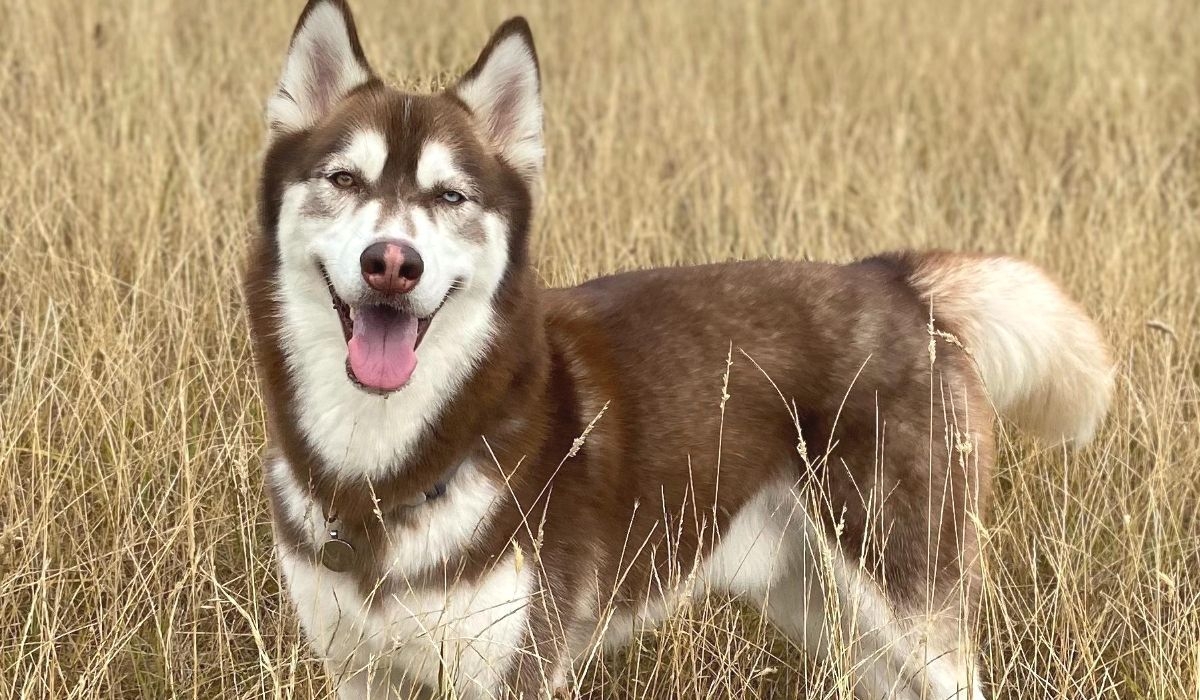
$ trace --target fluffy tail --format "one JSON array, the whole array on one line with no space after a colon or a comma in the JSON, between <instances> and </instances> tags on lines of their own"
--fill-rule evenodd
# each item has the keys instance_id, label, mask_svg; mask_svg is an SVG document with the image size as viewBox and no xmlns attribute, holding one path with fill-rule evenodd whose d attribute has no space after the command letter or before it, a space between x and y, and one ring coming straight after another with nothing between
<instances>
[{"instance_id":1,"label":"fluffy tail","mask_svg":"<svg viewBox=\"0 0 1200 700\"><path fill-rule=\"evenodd\" d=\"M931 253L909 258L909 282L931 306L935 325L956 335L973 356L991 398L1000 413L1041 438L1055 442L1071 440L1082 445L1092 438L1107 412L1113 388L1114 372L1110 352L1095 323L1036 266L1013 258L939 253Z\"/></svg>"}]
</instances>

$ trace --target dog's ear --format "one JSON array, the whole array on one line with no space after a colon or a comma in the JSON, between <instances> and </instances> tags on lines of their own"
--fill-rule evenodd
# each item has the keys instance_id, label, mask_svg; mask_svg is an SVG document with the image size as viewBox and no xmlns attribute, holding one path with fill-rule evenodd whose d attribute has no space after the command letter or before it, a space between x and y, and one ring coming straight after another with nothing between
<instances>
[{"instance_id":1,"label":"dog's ear","mask_svg":"<svg viewBox=\"0 0 1200 700\"><path fill-rule=\"evenodd\" d=\"M544 150L542 129L543 113L537 57L529 24L521 17L514 17L501 25L495 32L475 63L451 90L470 109L481 130L497 153L533 187L539 186L543 168Z\"/></svg>"},{"instance_id":2,"label":"dog's ear","mask_svg":"<svg viewBox=\"0 0 1200 700\"><path fill-rule=\"evenodd\" d=\"M311 127L328 114L349 92L374 78L359 42L353 18L345 0L310 0L301 15L293 34L283 71L276 91L267 102L267 115L271 137L303 130Z\"/></svg>"}]
</instances>

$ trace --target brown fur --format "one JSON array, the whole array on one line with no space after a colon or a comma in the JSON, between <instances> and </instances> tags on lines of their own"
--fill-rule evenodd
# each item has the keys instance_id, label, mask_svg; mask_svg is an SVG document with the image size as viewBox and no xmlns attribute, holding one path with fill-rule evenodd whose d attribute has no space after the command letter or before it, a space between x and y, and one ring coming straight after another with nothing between
<instances>
[{"instance_id":1,"label":"brown fur","mask_svg":"<svg viewBox=\"0 0 1200 700\"><path fill-rule=\"evenodd\" d=\"M429 583L477 577L517 542L529 553L540 530L541 561L565 601L580 583L574 572L599 570L601 591L615 590L617 606L635 606L652 590L655 571L665 570L663 512L689 522L716 512L717 532L764 483L783 477L823 492L826 527L842 524L841 545L854 561L865 556L869 569L895 599L918 604L931 584L949 596L974 558L974 530L965 513L985 506L992 418L964 356L946 344L931 369L925 307L904 281L905 269L898 259L878 259L844 267L803 263L759 262L635 272L603 278L572 289L539 290L528 272L516 274L506 295L505 331L487 360L445 414L418 457L373 486L390 526L406 518L406 509L393 505L428 487L455 464L469 458L498 462L494 476L512 491L475 547L428 574ZM259 341L260 364L271 413L271 436L294 467L295 475L327 509L337 508L351 531L368 542L381 542L380 525L370 514L370 493L364 485L329 483L287 417L287 381L273 344ZM957 469L946 424L966 427L968 416L979 469ZM699 528L683 527L673 548L674 561L688 563L702 546ZM381 572L373 555L359 572L364 594L378 585ZM276 519L282 539L291 546L313 546L300 540L298 524ZM572 444L606 403L606 410L577 454L566 460ZM800 435L768 376L798 412ZM726 411L720 409L723 376L732 345ZM806 443L811 470L796 453L798 436ZM271 318L267 309L254 315L260 328ZM885 499L873 506L865 502L871 492ZM631 549L659 555L632 558ZM883 465L875 456L882 441Z\"/></svg>"},{"instance_id":2,"label":"brown fur","mask_svg":"<svg viewBox=\"0 0 1200 700\"><path fill-rule=\"evenodd\" d=\"M546 601L575 601L593 572L598 574L597 613L613 590L616 607L628 609L644 601L666 570L704 556L739 510L766 484L785 479L821 495L818 518L852 561L861 561L898 605L924 606L929 591L946 598L976 576L976 534L966 512L986 509L993 420L968 358L947 343L930 359L929 308L907 281L919 256L884 256L848 265L763 261L639 271L605 277L569 289L542 289L527 257L531 187L479 139L466 108L451 92L428 96L398 93L373 79L339 104L333 115L312 129L275 139L266 157L261 192L261 235L248 265L245 289L273 449L286 457L295 478L327 512L337 512L347 536L364 552L355 573L365 594L415 582L387 580L378 557L384 529L402 526L412 514L403 504L466 460L495 465L491 476L510 493L470 546L424 575L424 586L477 578L514 547L538 554ZM295 426L293 388L282 356L273 291L278 265L275 230L285 183L308 176L319 158L364 123L385 134L390 156L372 198L417 201L426 196L412 180L421 146L432 138L449 145L479 185L483 207L503 214L510 226L508 271L495 301L501 322L490 350L411 459L370 485L335 480ZM547 603L533 619L528 647L544 658L562 650L555 631L570 626L577 611ZM317 546L276 507L275 526L282 545L316 552ZM534 686L539 673L527 662L512 670L515 684ZM963 467L954 448L961 439L974 445L973 461ZM594 419L596 423L576 454L572 446ZM523 23L500 30L529 32Z\"/></svg>"}]
</instances>

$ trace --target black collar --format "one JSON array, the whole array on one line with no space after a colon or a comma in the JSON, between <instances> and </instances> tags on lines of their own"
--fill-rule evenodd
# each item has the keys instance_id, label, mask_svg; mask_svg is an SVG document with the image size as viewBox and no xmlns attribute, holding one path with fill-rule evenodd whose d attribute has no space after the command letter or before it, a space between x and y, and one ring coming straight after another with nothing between
<instances>
[{"instance_id":1,"label":"black collar","mask_svg":"<svg viewBox=\"0 0 1200 700\"><path fill-rule=\"evenodd\" d=\"M345 572L354 567L357 557L354 546L344 537L336 511L324 514L328 538L321 546L319 552L319 560L324 567L335 572ZM399 504L399 508L408 510L417 508L446 494L449 483L457 473L461 465L460 462L446 472L444 476L429 489L416 495L403 503Z\"/></svg>"},{"instance_id":2,"label":"black collar","mask_svg":"<svg viewBox=\"0 0 1200 700\"><path fill-rule=\"evenodd\" d=\"M420 492L408 500L399 505L404 508L415 508L442 497L446 493L449 480L457 470L457 467L448 474L446 478L434 484L432 488L423 492Z\"/></svg>"}]
</instances>

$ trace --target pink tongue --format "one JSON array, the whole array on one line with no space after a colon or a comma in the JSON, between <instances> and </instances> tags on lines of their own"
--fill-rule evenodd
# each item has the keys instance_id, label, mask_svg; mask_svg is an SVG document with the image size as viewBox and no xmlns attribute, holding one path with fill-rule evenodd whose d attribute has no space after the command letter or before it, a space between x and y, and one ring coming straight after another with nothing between
<instances>
[{"instance_id":1,"label":"pink tongue","mask_svg":"<svg viewBox=\"0 0 1200 700\"><path fill-rule=\"evenodd\" d=\"M416 317L385 306L365 306L359 310L353 322L353 333L348 345L350 367L356 379L365 386L384 391L394 391L407 383L416 366L415 349L418 323Z\"/></svg>"}]
</instances>

